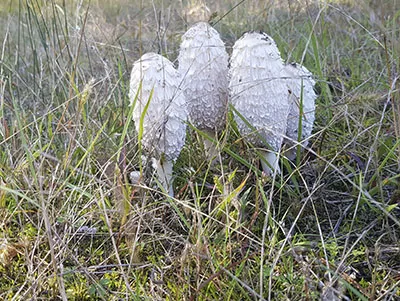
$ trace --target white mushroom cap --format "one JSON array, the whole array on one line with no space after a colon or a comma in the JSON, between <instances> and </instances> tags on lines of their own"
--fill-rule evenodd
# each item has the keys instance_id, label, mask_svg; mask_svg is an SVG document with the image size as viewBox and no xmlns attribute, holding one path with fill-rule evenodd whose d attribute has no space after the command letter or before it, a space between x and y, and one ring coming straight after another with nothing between
<instances>
[{"instance_id":1,"label":"white mushroom cap","mask_svg":"<svg viewBox=\"0 0 400 301\"><path fill-rule=\"evenodd\" d=\"M170 61L160 55L153 53L147 53L134 63L131 75L130 84L130 97L131 105L133 105L135 99L135 95L138 94L138 98L133 113L133 118L137 132L139 132L140 126L140 120L147 103L148 107L143 120L143 129L142 146L150 152L154 152L155 156L159 158L165 156L166 160L175 161L184 145L186 132L186 126L185 122L187 118L186 103L182 92L179 88L181 80L178 72ZM141 91L138 90L141 83Z\"/></svg>"},{"instance_id":2,"label":"white mushroom cap","mask_svg":"<svg viewBox=\"0 0 400 301\"><path fill-rule=\"evenodd\" d=\"M143 129L143 133L141 141L143 146L148 152L153 153L156 158L156 170L161 184L168 193L173 197L172 180L172 169L174 161L177 159L184 145L186 133L186 126L185 122L187 118L186 102L183 94L179 87L181 80L178 72L170 61L160 55L153 53L147 53L134 63L131 75L130 84L130 95L131 105L135 105L132 116L137 131L139 134L142 122ZM138 95L137 99L135 104L135 95Z\"/></svg>"},{"instance_id":3,"label":"white mushroom cap","mask_svg":"<svg viewBox=\"0 0 400 301\"><path fill-rule=\"evenodd\" d=\"M226 118L228 90L228 55L226 51L225 46L217 31L208 24L204 22L200 22L191 27L182 37L178 59L179 63L179 71L182 76L184 93L188 104L189 119L198 129L213 132L220 130L224 126Z\"/></svg>"},{"instance_id":4,"label":"white mushroom cap","mask_svg":"<svg viewBox=\"0 0 400 301\"><path fill-rule=\"evenodd\" d=\"M132 171L131 173L130 171L129 178L130 180L133 185L139 184L141 175L140 172L141 171Z\"/></svg>"},{"instance_id":5,"label":"white mushroom cap","mask_svg":"<svg viewBox=\"0 0 400 301\"><path fill-rule=\"evenodd\" d=\"M286 131L287 119L289 112L289 100L288 75L278 49L273 39L264 33L250 32L245 34L234 44L231 59L229 90L230 88L230 100L235 108L247 121L254 129L250 127L235 113L235 118L239 130L246 139L256 146L262 147L266 147L264 140L268 143L273 151L279 151ZM255 129L258 134L253 134Z\"/></svg>"},{"instance_id":6,"label":"white mushroom cap","mask_svg":"<svg viewBox=\"0 0 400 301\"><path fill-rule=\"evenodd\" d=\"M285 142L286 144L293 145L291 140L298 141L298 131L301 102L302 100L302 112L303 110L302 118L301 141L303 146L307 146L309 137L310 137L312 131L315 118L315 101L317 97L314 91L315 80L314 82L311 72L303 66L293 63L286 66L291 78L291 82L290 86L291 90L290 103L290 109L288 118L286 134L288 138ZM294 148L291 155L290 153L288 157L294 158ZM301 89L303 84L303 90Z\"/></svg>"}]
</instances>

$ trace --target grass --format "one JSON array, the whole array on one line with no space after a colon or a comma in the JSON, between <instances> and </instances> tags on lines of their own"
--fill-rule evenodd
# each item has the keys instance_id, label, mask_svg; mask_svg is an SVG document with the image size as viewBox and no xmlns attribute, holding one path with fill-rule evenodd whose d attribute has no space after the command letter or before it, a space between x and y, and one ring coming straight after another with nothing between
<instances>
[{"instance_id":1,"label":"grass","mask_svg":"<svg viewBox=\"0 0 400 301\"><path fill-rule=\"evenodd\" d=\"M177 57L180 36L188 27L185 20L193 18L195 1L76 1L6 0L0 3L0 299L126 300L161 299L179 300L330 299L336 296L349 300L392 300L400 298L399 283L400 188L399 85L399 2L379 3L364 1L288 2L240 1L235 4L222 0L208 3L214 23L230 51L234 42L245 30L265 30L275 39L285 60L302 62L316 77L319 96L316 112L316 121L311 142L295 166L283 159L283 177L266 178L260 171L258 154L244 144L230 118L219 144L218 164L205 161L200 131L190 127L186 145L175 167L175 200L162 195L152 179L152 170L141 156L128 105L129 76L132 63L147 51L160 52L172 60ZM128 182L129 172L140 168L144 176L137 186Z\"/></svg>"}]
</instances>

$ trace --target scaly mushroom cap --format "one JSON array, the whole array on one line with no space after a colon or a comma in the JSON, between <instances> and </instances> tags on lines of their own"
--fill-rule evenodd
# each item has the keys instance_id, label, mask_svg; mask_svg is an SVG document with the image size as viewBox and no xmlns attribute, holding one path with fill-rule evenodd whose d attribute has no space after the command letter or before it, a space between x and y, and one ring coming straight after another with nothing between
<instances>
[{"instance_id":1,"label":"scaly mushroom cap","mask_svg":"<svg viewBox=\"0 0 400 301\"><path fill-rule=\"evenodd\" d=\"M230 101L234 107L254 129L248 126L241 117L235 114L235 118L241 135L256 146L262 147L266 147L264 140L268 143L274 151L279 151L283 140L283 136L286 132L287 119L289 112L289 102L288 75L275 42L265 33L250 32L245 34L234 44L231 58L229 90L230 90Z\"/></svg>"},{"instance_id":2,"label":"scaly mushroom cap","mask_svg":"<svg viewBox=\"0 0 400 301\"><path fill-rule=\"evenodd\" d=\"M179 88L181 80L178 72L170 61L160 55L153 53L147 53L134 63L130 80L130 97L131 105L133 105L136 94L138 96L132 116L137 132L140 130L141 117L147 105L148 105L143 121L143 128L142 145L150 152L154 152L156 157L160 158L165 156L168 161L173 161L177 159L184 144L186 132L186 126L185 122L187 118L186 103L182 92ZM138 90L141 84L141 91Z\"/></svg>"},{"instance_id":3,"label":"scaly mushroom cap","mask_svg":"<svg viewBox=\"0 0 400 301\"><path fill-rule=\"evenodd\" d=\"M219 130L225 125L227 106L228 82L228 55L225 49L225 46L217 31L211 27L208 23L200 22L191 27L182 37L178 59L179 63L179 71L182 77L184 93L188 104L189 119L198 129L214 132Z\"/></svg>"},{"instance_id":4,"label":"scaly mushroom cap","mask_svg":"<svg viewBox=\"0 0 400 301\"><path fill-rule=\"evenodd\" d=\"M315 101L317 97L314 91L315 80L314 82L311 72L303 66L301 66L295 63L293 63L286 66L291 78L291 82L290 86L291 90L290 101L290 109L288 119L286 134L289 138L295 141L298 141L298 131L301 102L302 100L302 112L303 110L302 118L301 141L303 141L302 145L307 146L308 142L307 140L310 136L312 131L315 118ZM293 142L287 139L286 144L293 145ZM302 84L303 86L303 92L302 89Z\"/></svg>"}]
</instances>

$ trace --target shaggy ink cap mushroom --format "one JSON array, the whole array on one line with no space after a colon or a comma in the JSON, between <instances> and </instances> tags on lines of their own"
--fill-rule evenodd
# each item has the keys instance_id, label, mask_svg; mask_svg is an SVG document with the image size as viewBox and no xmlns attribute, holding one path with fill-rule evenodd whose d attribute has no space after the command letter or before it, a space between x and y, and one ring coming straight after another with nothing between
<instances>
[{"instance_id":1,"label":"shaggy ink cap mushroom","mask_svg":"<svg viewBox=\"0 0 400 301\"><path fill-rule=\"evenodd\" d=\"M183 94L179 87L181 82L180 76L178 72L170 61L162 56L154 53L147 53L134 63L130 80L130 101L132 106L135 103L132 116L136 130L139 134L142 126L143 133L141 140L142 145L146 151L156 157L157 162L156 167L160 181L166 190L172 195L172 168L173 164L178 157L185 143L187 114L186 107L186 102Z\"/></svg>"},{"instance_id":2,"label":"shaggy ink cap mushroom","mask_svg":"<svg viewBox=\"0 0 400 301\"><path fill-rule=\"evenodd\" d=\"M288 74L281 58L280 53L273 39L264 33L254 32L247 32L234 44L230 62L230 80L229 84L230 100L233 106L239 113L234 115L234 117L241 135L255 146L265 149L271 148L269 152L265 152L265 158L271 166L278 169L276 153L280 151L281 146L286 130L287 121L289 110ZM264 171L271 174L271 169L264 166Z\"/></svg>"},{"instance_id":3,"label":"shaggy ink cap mushroom","mask_svg":"<svg viewBox=\"0 0 400 301\"><path fill-rule=\"evenodd\" d=\"M290 97L290 108L287 125L285 144L288 146L294 146L294 141L298 141L299 131L300 129L301 131L301 143L304 148L308 145L308 139L311 135L315 118L315 101L317 96L314 90L315 81L312 77L312 73L305 67L295 63L291 63L286 65L291 81L290 86L291 90ZM287 154L288 159L294 159L296 151L294 147ZM302 117L301 124L301 129L299 128L299 121L300 113Z\"/></svg>"},{"instance_id":4,"label":"shaggy ink cap mushroom","mask_svg":"<svg viewBox=\"0 0 400 301\"><path fill-rule=\"evenodd\" d=\"M184 94L187 99L189 119L197 129L213 132L220 131L224 127L226 119L228 91L228 54L218 32L206 22L199 22L191 27L182 37L178 59L179 65L178 69L182 77Z\"/></svg>"}]
</instances>

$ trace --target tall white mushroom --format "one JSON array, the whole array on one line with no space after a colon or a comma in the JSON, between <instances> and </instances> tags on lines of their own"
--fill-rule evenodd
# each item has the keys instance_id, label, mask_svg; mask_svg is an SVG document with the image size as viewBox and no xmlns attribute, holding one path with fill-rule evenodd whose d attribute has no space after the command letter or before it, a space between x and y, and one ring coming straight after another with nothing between
<instances>
[{"instance_id":1,"label":"tall white mushroom","mask_svg":"<svg viewBox=\"0 0 400 301\"><path fill-rule=\"evenodd\" d=\"M306 147L313 128L315 117L315 101L317 97L314 91L315 80L314 82L311 72L305 67L295 63L291 63L286 66L291 80L290 86L291 90L290 97L290 109L288 118L286 134L289 139L285 139L285 145L292 147L292 148L287 151L286 156L292 160L296 157L296 150L293 146L299 138L303 147ZM301 137L299 137L299 120L301 123ZM300 112L302 117L300 120Z\"/></svg>"},{"instance_id":2,"label":"tall white mushroom","mask_svg":"<svg viewBox=\"0 0 400 301\"><path fill-rule=\"evenodd\" d=\"M156 165L159 181L172 197L173 194L172 183L172 170L174 162L178 157L184 145L186 132L186 126L185 122L187 118L186 103L182 92L179 87L181 80L178 72L170 61L160 55L153 53L147 53L134 63L130 80L130 97L131 105L134 104L136 95L138 95L135 106L133 110L133 118L137 133L143 131L141 142L143 147L151 154L155 156Z\"/></svg>"},{"instance_id":3,"label":"tall white mushroom","mask_svg":"<svg viewBox=\"0 0 400 301\"><path fill-rule=\"evenodd\" d=\"M262 160L262 166L265 173L270 174L275 168L279 173L278 156L286 129L289 110L289 101L288 74L277 47L273 39L264 33L247 32L234 44L230 64L230 81L229 86L231 103L242 116L234 115L241 135L255 146L262 148L261 152L268 164ZM266 143L270 146L268 150Z\"/></svg>"},{"instance_id":4,"label":"tall white mushroom","mask_svg":"<svg viewBox=\"0 0 400 301\"><path fill-rule=\"evenodd\" d=\"M179 63L179 71L182 77L184 93L187 101L188 107L189 119L196 128L203 131L215 139L217 134L224 127L226 119L228 91L228 55L223 42L220 37L218 32L207 23L201 22L191 27L182 37L178 59ZM204 143L209 157L213 157L217 154L213 143L205 138Z\"/></svg>"}]
</instances>

